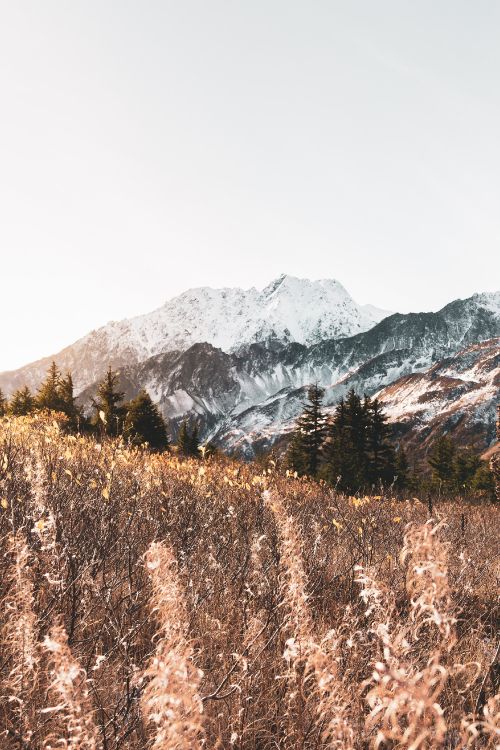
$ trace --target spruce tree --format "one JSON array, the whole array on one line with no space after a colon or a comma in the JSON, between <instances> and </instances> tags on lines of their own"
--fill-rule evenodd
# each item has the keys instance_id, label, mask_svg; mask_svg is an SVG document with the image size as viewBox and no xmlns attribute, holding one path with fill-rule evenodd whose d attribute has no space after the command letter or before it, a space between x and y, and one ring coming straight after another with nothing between
<instances>
[{"instance_id":1,"label":"spruce tree","mask_svg":"<svg viewBox=\"0 0 500 750\"><path fill-rule=\"evenodd\" d=\"M476 472L479 468L481 464L481 460L479 456L472 451L467 449L465 449L457 453L455 460L454 471L454 478L457 486L461 491L470 488L471 482Z\"/></svg>"},{"instance_id":2,"label":"spruce tree","mask_svg":"<svg viewBox=\"0 0 500 750\"><path fill-rule=\"evenodd\" d=\"M147 443L151 449L159 451L167 449L169 444L167 434L166 425L158 409L146 391L142 390L135 399L129 402L124 427L124 437L134 445L138 445Z\"/></svg>"},{"instance_id":3,"label":"spruce tree","mask_svg":"<svg viewBox=\"0 0 500 750\"><path fill-rule=\"evenodd\" d=\"M389 483L394 480L395 472L395 455L394 450L389 440L390 432L386 417L377 399L373 401L365 396L364 409L366 416L366 434L367 464L366 479L372 484L378 482Z\"/></svg>"},{"instance_id":4,"label":"spruce tree","mask_svg":"<svg viewBox=\"0 0 500 750\"><path fill-rule=\"evenodd\" d=\"M59 389L60 409L69 419L71 426L76 429L83 417L81 411L77 405L74 395L74 388L72 376L69 371L64 377L60 379Z\"/></svg>"},{"instance_id":5,"label":"spruce tree","mask_svg":"<svg viewBox=\"0 0 500 750\"><path fill-rule=\"evenodd\" d=\"M56 411L62 411L61 407L62 405L60 394L61 375L54 360L48 370L45 379L39 388L36 397L36 406L41 409L46 409Z\"/></svg>"},{"instance_id":6,"label":"spruce tree","mask_svg":"<svg viewBox=\"0 0 500 750\"><path fill-rule=\"evenodd\" d=\"M188 426L187 420L183 420L183 422L181 423L178 435L178 448L180 452L185 456L190 455L191 447L191 437Z\"/></svg>"},{"instance_id":7,"label":"spruce tree","mask_svg":"<svg viewBox=\"0 0 500 750\"><path fill-rule=\"evenodd\" d=\"M355 459L354 483L357 490L361 489L366 483L368 478L368 434L369 414L366 403L362 403L361 399L352 388L347 395L346 400L346 413L347 429L350 433L350 437L353 448Z\"/></svg>"},{"instance_id":8,"label":"spruce tree","mask_svg":"<svg viewBox=\"0 0 500 750\"><path fill-rule=\"evenodd\" d=\"M117 390L117 386L120 376L109 367L105 377L98 387L97 396L92 402L95 411L94 424L101 427L102 431L109 436L116 436L120 434L122 430L126 409L121 403L124 397L124 393Z\"/></svg>"},{"instance_id":9,"label":"spruce tree","mask_svg":"<svg viewBox=\"0 0 500 750\"><path fill-rule=\"evenodd\" d=\"M4 395L2 390L0 388L0 417L4 417L7 412L8 403L7 400Z\"/></svg>"},{"instance_id":10,"label":"spruce tree","mask_svg":"<svg viewBox=\"0 0 500 750\"><path fill-rule=\"evenodd\" d=\"M451 484L454 478L456 449L452 440L447 436L442 436L433 443L428 454L428 464L432 467L434 479L447 484Z\"/></svg>"},{"instance_id":11,"label":"spruce tree","mask_svg":"<svg viewBox=\"0 0 500 750\"><path fill-rule=\"evenodd\" d=\"M341 399L336 408L333 416L329 423L324 448L324 461L321 473L324 479L344 492L355 492L363 482L364 477L360 471L360 463L357 449L353 437L354 432L352 428L352 414L358 412L362 406L357 396L355 400L351 399L348 407L345 399Z\"/></svg>"},{"instance_id":12,"label":"spruce tree","mask_svg":"<svg viewBox=\"0 0 500 750\"><path fill-rule=\"evenodd\" d=\"M396 486L401 490L409 486L410 480L409 465L406 453L401 445L395 453L395 466Z\"/></svg>"},{"instance_id":13,"label":"spruce tree","mask_svg":"<svg viewBox=\"0 0 500 750\"><path fill-rule=\"evenodd\" d=\"M307 397L308 401L304 405L304 410L298 421L292 439L290 451L288 455L288 461L295 470L313 477L317 475L321 460L322 450L326 429L326 420L321 408L324 394L324 390L315 383L308 388Z\"/></svg>"},{"instance_id":14,"label":"spruce tree","mask_svg":"<svg viewBox=\"0 0 500 750\"><path fill-rule=\"evenodd\" d=\"M487 461L480 461L480 465L477 469L471 481L470 486L473 492L477 493L485 498L494 502L496 498L495 487L495 477Z\"/></svg>"},{"instance_id":15,"label":"spruce tree","mask_svg":"<svg viewBox=\"0 0 500 750\"><path fill-rule=\"evenodd\" d=\"M12 397L9 406L9 412L14 416L22 416L27 415L34 411L35 407L35 400L27 385L24 388L16 390Z\"/></svg>"},{"instance_id":16,"label":"spruce tree","mask_svg":"<svg viewBox=\"0 0 500 750\"><path fill-rule=\"evenodd\" d=\"M200 445L199 436L199 431L197 423L195 423L191 431L189 438L189 443L190 455L195 457L199 457L200 453L199 452Z\"/></svg>"},{"instance_id":17,"label":"spruce tree","mask_svg":"<svg viewBox=\"0 0 500 750\"><path fill-rule=\"evenodd\" d=\"M287 466L301 476L307 474L307 465L305 452L303 449L303 445L302 434L296 429L293 433L287 449L286 460Z\"/></svg>"}]
</instances>

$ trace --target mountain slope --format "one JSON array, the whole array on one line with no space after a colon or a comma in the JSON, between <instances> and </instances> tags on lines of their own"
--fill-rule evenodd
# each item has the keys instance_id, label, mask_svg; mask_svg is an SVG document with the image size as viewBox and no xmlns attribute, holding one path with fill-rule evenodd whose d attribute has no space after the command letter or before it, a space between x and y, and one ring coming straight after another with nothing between
<instances>
[{"instance_id":1,"label":"mountain slope","mask_svg":"<svg viewBox=\"0 0 500 750\"><path fill-rule=\"evenodd\" d=\"M33 388L39 384L51 360L55 359L61 369L74 371L76 391L82 390L102 375L108 365L118 368L146 361L151 357L170 351L185 351L194 344L205 342L228 353L256 341L275 339L285 343L297 342L309 345L330 338L340 338L368 330L390 313L369 305L361 306L356 303L340 283L334 280L311 281L283 275L260 291L254 289L212 289L204 287L190 290L166 302L164 306L150 313L128 320L113 322L89 334L58 354L9 373L0 374L0 385L7 394L26 383Z\"/></svg>"},{"instance_id":2,"label":"mountain slope","mask_svg":"<svg viewBox=\"0 0 500 750\"><path fill-rule=\"evenodd\" d=\"M377 394L391 422L398 422L400 434L411 433L410 440L415 447L418 442L421 451L438 435L449 433L461 442L473 445L482 451L494 437L496 406L500 399L500 337L471 346L436 364L424 373L415 373L404 377L383 389Z\"/></svg>"},{"instance_id":3,"label":"mountain slope","mask_svg":"<svg viewBox=\"0 0 500 750\"><path fill-rule=\"evenodd\" d=\"M222 448L252 456L256 445L269 445L291 429L302 407L307 385L315 381L325 388L325 406L333 406L350 388L371 395L408 376L423 373L437 363L453 358L458 352L486 340L500 338L500 293L475 295L465 300L455 300L436 313L391 314L366 330L347 336L350 329L369 325L362 308L356 305L337 282L309 282L282 276L263 290L191 290L152 314L108 326L87 336L55 358L60 368L73 370L81 403L88 403L107 364L120 368L123 388L129 398L145 387L170 423L173 436L184 417L195 417L200 425L202 438L215 440ZM0 387L8 393L25 383L35 388L45 374L50 358L17 371L0 375ZM211 341L189 342L201 336L211 337Z\"/></svg>"},{"instance_id":4,"label":"mountain slope","mask_svg":"<svg viewBox=\"0 0 500 750\"><path fill-rule=\"evenodd\" d=\"M363 379L364 366L353 376L343 378L325 390L326 413L332 413L335 404L352 386L361 394L365 393L379 398L398 436L412 449L412 455L423 454L431 441L443 433L450 433L459 443L469 445L480 451L485 450L494 438L496 406L500 399L500 337L469 347L433 365L427 371L404 375L378 391L370 386L370 379ZM307 389L304 385L300 388L285 388L271 396L263 402L240 413L222 423L217 435L217 442L227 451L235 450L251 457L256 447L268 447L291 432L303 407ZM382 355L377 361L380 366Z\"/></svg>"},{"instance_id":5,"label":"mountain slope","mask_svg":"<svg viewBox=\"0 0 500 750\"><path fill-rule=\"evenodd\" d=\"M171 352L156 356L123 370L123 382L128 395L132 395L141 387L145 387L170 422L174 433L179 422L187 416L195 416L200 423L203 437L214 439L226 450L236 450L252 456L255 444L269 444L291 428L302 407L306 385L316 381L325 388L325 403L331 406L353 386L360 393L373 394L401 377L426 370L436 362L454 355L475 341L500 336L500 314L484 305L484 300L471 299L447 305L441 312L390 316L369 331L339 340L329 340L310 346L295 343L284 344L276 340L252 344L232 352L223 352L209 344L196 344L185 352ZM85 401L90 396L88 392L82 395Z\"/></svg>"}]
</instances>

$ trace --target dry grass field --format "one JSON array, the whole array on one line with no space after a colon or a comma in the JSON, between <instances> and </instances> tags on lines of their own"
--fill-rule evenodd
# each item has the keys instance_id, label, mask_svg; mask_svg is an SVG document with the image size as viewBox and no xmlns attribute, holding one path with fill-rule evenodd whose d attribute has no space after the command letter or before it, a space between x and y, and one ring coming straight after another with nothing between
<instances>
[{"instance_id":1,"label":"dry grass field","mask_svg":"<svg viewBox=\"0 0 500 750\"><path fill-rule=\"evenodd\" d=\"M500 711L498 650L499 508L489 504L478 506L441 501L429 517L428 506L412 496L404 501L383 497L344 497L323 485L286 475L272 466L242 465L222 458L180 460L173 455L155 455L111 441L101 445L88 438L65 435L51 418L3 419L0 428L0 543L1 547L0 740L1 750L55 748L78 750L213 749L431 748L500 747Z\"/></svg>"}]
</instances>

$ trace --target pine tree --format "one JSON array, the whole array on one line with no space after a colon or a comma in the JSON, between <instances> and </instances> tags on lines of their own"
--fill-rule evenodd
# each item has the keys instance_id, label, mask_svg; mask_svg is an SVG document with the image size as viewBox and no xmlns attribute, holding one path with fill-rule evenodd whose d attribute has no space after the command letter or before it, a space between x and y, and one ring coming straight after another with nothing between
<instances>
[{"instance_id":1,"label":"pine tree","mask_svg":"<svg viewBox=\"0 0 500 750\"><path fill-rule=\"evenodd\" d=\"M352 415L359 412L361 404L358 398L351 398L349 406L345 399L341 399L336 408L328 427L324 448L324 461L321 473L323 478L330 483L338 487L342 492L356 492L364 481L364 476L360 470L362 463L364 467L364 460L360 463L358 451L353 438Z\"/></svg>"},{"instance_id":2,"label":"pine tree","mask_svg":"<svg viewBox=\"0 0 500 750\"><path fill-rule=\"evenodd\" d=\"M391 483L396 475L394 450L390 442L390 429L386 423L387 419L378 401L365 397L363 402L352 388L345 399L341 399L329 424L324 447L324 459L321 475L329 482L345 492L357 492L377 482Z\"/></svg>"},{"instance_id":3,"label":"pine tree","mask_svg":"<svg viewBox=\"0 0 500 750\"><path fill-rule=\"evenodd\" d=\"M169 445L165 423L158 409L146 391L142 390L135 399L129 402L124 427L124 437L134 445L138 445L147 443L152 450L166 450Z\"/></svg>"},{"instance_id":4,"label":"pine tree","mask_svg":"<svg viewBox=\"0 0 500 750\"><path fill-rule=\"evenodd\" d=\"M377 399L373 401L365 396L364 409L366 417L366 438L367 462L366 479L372 484L378 482L389 483L393 481L396 473L395 468L395 455L393 447L389 441L390 429L387 423L387 419Z\"/></svg>"},{"instance_id":5,"label":"pine tree","mask_svg":"<svg viewBox=\"0 0 500 750\"><path fill-rule=\"evenodd\" d=\"M65 377L60 379L59 389L60 409L69 419L71 427L75 429L78 427L83 418L81 410L77 405L74 395L74 388L72 376L70 372L68 372Z\"/></svg>"},{"instance_id":6,"label":"pine tree","mask_svg":"<svg viewBox=\"0 0 500 750\"><path fill-rule=\"evenodd\" d=\"M27 385L25 387L16 391L13 395L9 405L9 412L14 416L21 416L29 414L35 410L35 400Z\"/></svg>"},{"instance_id":7,"label":"pine tree","mask_svg":"<svg viewBox=\"0 0 500 750\"><path fill-rule=\"evenodd\" d=\"M191 443L191 437L186 419L181 424L179 431L178 438L178 448L180 452L185 456L190 455Z\"/></svg>"},{"instance_id":8,"label":"pine tree","mask_svg":"<svg viewBox=\"0 0 500 750\"><path fill-rule=\"evenodd\" d=\"M305 452L303 448L302 434L296 429L293 433L287 449L286 460L287 465L291 470L296 471L298 475L305 475L307 472L307 464Z\"/></svg>"},{"instance_id":9,"label":"pine tree","mask_svg":"<svg viewBox=\"0 0 500 750\"><path fill-rule=\"evenodd\" d=\"M479 456L472 451L465 449L456 454L454 468L454 477L457 487L463 490L469 488L472 480L476 472L479 468L481 464L481 460Z\"/></svg>"},{"instance_id":10,"label":"pine tree","mask_svg":"<svg viewBox=\"0 0 500 750\"><path fill-rule=\"evenodd\" d=\"M288 461L292 468L299 472L313 477L317 475L321 460L322 450L326 429L326 420L321 408L324 394L324 390L315 383L308 388L307 397L308 401L304 405L303 413L297 422L288 456Z\"/></svg>"},{"instance_id":11,"label":"pine tree","mask_svg":"<svg viewBox=\"0 0 500 750\"><path fill-rule=\"evenodd\" d=\"M401 445L396 452L395 457L395 466L396 486L401 490L409 486L410 480L409 465L406 453Z\"/></svg>"},{"instance_id":12,"label":"pine tree","mask_svg":"<svg viewBox=\"0 0 500 750\"><path fill-rule=\"evenodd\" d=\"M452 440L446 436L442 436L433 443L428 454L428 462L433 470L433 475L436 480L448 484L452 483L454 478L455 462L456 449Z\"/></svg>"},{"instance_id":13,"label":"pine tree","mask_svg":"<svg viewBox=\"0 0 500 750\"><path fill-rule=\"evenodd\" d=\"M346 400L346 425L348 432L349 430L355 458L355 482L357 491L362 488L368 480L368 426L370 419L368 408L366 403L362 403L361 399L352 388L347 395Z\"/></svg>"},{"instance_id":14,"label":"pine tree","mask_svg":"<svg viewBox=\"0 0 500 750\"><path fill-rule=\"evenodd\" d=\"M189 443L190 455L195 457L199 457L200 453L199 452L200 445L199 436L199 431L197 423L195 423L191 432L189 439Z\"/></svg>"},{"instance_id":15,"label":"pine tree","mask_svg":"<svg viewBox=\"0 0 500 750\"><path fill-rule=\"evenodd\" d=\"M97 398L92 401L95 412L94 423L100 425L104 433L110 436L116 436L120 434L122 430L126 409L121 403L124 397L124 393L117 390L119 375L109 367L105 377L98 387L97 394Z\"/></svg>"},{"instance_id":16,"label":"pine tree","mask_svg":"<svg viewBox=\"0 0 500 750\"><path fill-rule=\"evenodd\" d=\"M477 469L470 483L471 489L476 493L483 496L488 500L495 501L495 477L488 463L484 461L480 461L480 465Z\"/></svg>"},{"instance_id":17,"label":"pine tree","mask_svg":"<svg viewBox=\"0 0 500 750\"><path fill-rule=\"evenodd\" d=\"M56 411L62 411L61 407L62 405L60 395L61 375L54 360L50 366L47 372L46 378L39 388L36 397L36 406L41 409L46 409Z\"/></svg>"},{"instance_id":18,"label":"pine tree","mask_svg":"<svg viewBox=\"0 0 500 750\"><path fill-rule=\"evenodd\" d=\"M4 417L7 412L8 404L7 400L4 395L2 390L0 388L0 417Z\"/></svg>"}]
</instances>

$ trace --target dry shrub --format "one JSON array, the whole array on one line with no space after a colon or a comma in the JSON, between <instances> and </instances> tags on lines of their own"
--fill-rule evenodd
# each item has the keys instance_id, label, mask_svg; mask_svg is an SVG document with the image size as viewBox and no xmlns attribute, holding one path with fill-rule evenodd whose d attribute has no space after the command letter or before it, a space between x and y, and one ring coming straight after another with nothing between
<instances>
[{"instance_id":1,"label":"dry shrub","mask_svg":"<svg viewBox=\"0 0 500 750\"><path fill-rule=\"evenodd\" d=\"M1 632L2 676L1 686L2 696L9 708L4 713L5 724L1 729L1 734L15 738L22 743L30 743L35 727L36 700L39 659L37 636L37 620L31 565L33 561L28 545L20 532L7 535L4 563L7 569L4 581L7 593L3 603L4 619Z\"/></svg>"},{"instance_id":2,"label":"dry shrub","mask_svg":"<svg viewBox=\"0 0 500 750\"><path fill-rule=\"evenodd\" d=\"M184 598L177 574L177 563L172 551L162 543L152 543L146 554L146 565L150 575L152 586L151 606L159 623L159 628L155 636L156 650L142 677L146 681L141 700L142 709L146 719L155 726L155 735L151 747L155 750L186 750L200 748L203 731L202 720L203 707L198 691L202 672L194 666L192 648L187 640L187 628Z\"/></svg>"},{"instance_id":3,"label":"dry shrub","mask_svg":"<svg viewBox=\"0 0 500 750\"><path fill-rule=\"evenodd\" d=\"M305 708L297 698L303 698L310 687L321 734L325 747L350 749L354 747L354 735L349 722L347 707L349 699L339 674L339 640L334 630L330 630L321 641L316 640L313 616L310 610L306 591L307 579L303 566L302 544L300 534L294 522L279 499L266 490L264 494L265 501L273 511L278 529L283 570L281 589L283 600L288 609L289 627L293 634L287 641L284 657L292 669L287 677L292 687L290 697L298 710L301 715ZM304 745L304 728L302 720L294 732L293 743ZM315 682L311 687L308 682Z\"/></svg>"},{"instance_id":4,"label":"dry shrub","mask_svg":"<svg viewBox=\"0 0 500 750\"><path fill-rule=\"evenodd\" d=\"M412 497L402 501L389 496L345 497L323 484L284 474L274 464L246 465L221 457L191 461L129 448L114 439L99 444L85 437L65 434L51 418L41 416L0 421L0 552L5 569L0 581L0 725L2 750L39 750L70 745L107 750L143 750L148 747L216 747L243 750L354 748L363 750L377 743L384 748L494 748L498 741L498 670L495 662L499 622L498 507L441 501L434 508L436 522L428 522L427 505ZM55 620L64 630L48 631Z\"/></svg>"},{"instance_id":5,"label":"dry shrub","mask_svg":"<svg viewBox=\"0 0 500 750\"><path fill-rule=\"evenodd\" d=\"M374 671L367 684L371 687L366 697L371 710L367 720L368 729L377 731L373 746L378 747L390 741L396 742L398 747L414 750L437 747L443 744L447 736L447 726L439 700L449 676L449 667L443 663L443 654L452 650L456 640L454 632L455 619L449 610L451 606L447 562L447 544L441 541L438 536L441 526L428 522L422 525L408 525L400 561L407 562L406 587L410 602L409 621L398 618L394 601L377 584L374 578L360 569L359 580L363 587L362 596L370 605L367 611L368 616L376 614L372 627L382 646L382 659L374 664ZM425 630L428 637L430 652L419 654Z\"/></svg>"},{"instance_id":6,"label":"dry shrub","mask_svg":"<svg viewBox=\"0 0 500 750\"><path fill-rule=\"evenodd\" d=\"M74 657L68 643L67 633L62 625L55 625L44 639L42 646L48 658L48 698L55 700L55 705L43 709L41 714L50 714L53 725L43 746L49 750L58 747L62 747L68 750L96 750L98 730L94 722L93 710L89 695L89 686L86 673Z\"/></svg>"}]
</instances>

